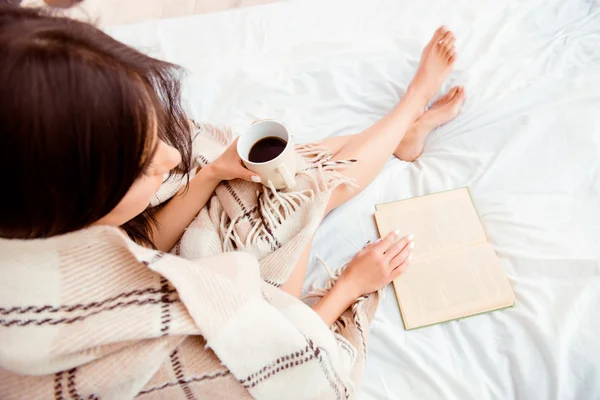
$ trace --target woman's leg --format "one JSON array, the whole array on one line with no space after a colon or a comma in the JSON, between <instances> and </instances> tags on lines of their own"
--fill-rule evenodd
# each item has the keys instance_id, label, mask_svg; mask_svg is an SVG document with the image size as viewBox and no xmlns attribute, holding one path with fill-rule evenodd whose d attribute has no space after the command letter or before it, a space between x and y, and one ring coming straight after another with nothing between
<instances>
[{"instance_id":1,"label":"woman's leg","mask_svg":"<svg viewBox=\"0 0 600 400\"><path fill-rule=\"evenodd\" d=\"M344 169L344 175L354 179L359 188L352 188L347 185L342 185L333 192L327 208L327 213L352 198L370 184L399 146L403 139L405 134L417 119L422 116L426 105L439 90L442 84L451 72L455 56L454 35L441 26L434 34L431 40L424 49L418 69L414 79L409 86L407 93L393 111L369 128L357 135L349 136L347 140L335 154L334 159L345 160L358 160Z\"/></svg>"},{"instance_id":2,"label":"woman's leg","mask_svg":"<svg viewBox=\"0 0 600 400\"><path fill-rule=\"evenodd\" d=\"M372 126L359 134L338 138L329 139L322 144L329 146L336 160L356 160L356 162L347 166L343 173L354 180L359 188L351 188L344 184L334 190L327 206L326 214L335 208L352 198L370 184L400 144L406 132L416 120L422 116L427 104L439 90L451 71L455 58L454 35L441 26L435 33L423 51L417 72L405 95L395 109ZM296 296L300 295L310 252L311 241L305 249L290 278L280 289Z\"/></svg>"},{"instance_id":3,"label":"woman's leg","mask_svg":"<svg viewBox=\"0 0 600 400\"><path fill-rule=\"evenodd\" d=\"M354 179L359 188L352 188L345 185L340 186L333 192L327 207L327 213L352 198L370 184L400 145L406 132L417 119L422 116L426 105L439 90L451 71L455 58L454 35L441 26L434 34L432 38L423 51L417 72L408 89L407 93L394 110L372 126L359 134L348 137L342 148L335 152L334 159L347 160L353 159L358 160L344 169L344 175Z\"/></svg>"},{"instance_id":4,"label":"woman's leg","mask_svg":"<svg viewBox=\"0 0 600 400\"><path fill-rule=\"evenodd\" d=\"M423 135L428 128L430 131L438 126L433 123L437 122L441 122L439 111L432 114L430 110L434 109L435 103L431 109L424 113L423 116L413 123L407 132L404 138L394 153L397 157L403 159L399 154L403 156L407 154L415 154L418 149L414 149L415 145L405 143L405 138L410 138L418 134ZM302 287L305 280L306 270L308 263L313 240L311 237L288 280L282 285L281 289L297 297L301 296ZM328 149L333 155L333 159L341 159L338 155L353 138L359 134L328 138L320 142L320 145ZM330 212L337 204L329 201L326 214ZM337 202L342 201L344 199L337 199ZM414 160L405 160L409 162ZM453 92L452 88L449 93Z\"/></svg>"},{"instance_id":5,"label":"woman's leg","mask_svg":"<svg viewBox=\"0 0 600 400\"><path fill-rule=\"evenodd\" d=\"M465 93L463 88L458 86L450 89L445 95L441 97L411 126L394 152L394 155L398 158L405 161L411 162L417 159L423 151L426 138L436 128L447 123L457 116L465 99Z\"/></svg>"},{"instance_id":6,"label":"woman's leg","mask_svg":"<svg viewBox=\"0 0 600 400\"><path fill-rule=\"evenodd\" d=\"M447 93L434 102L430 108L419 118L414 122L406 132L397 148L394 152L394 155L401 160L411 162L416 160L422 153L425 139L436 128L447 123L455 118L458 114L465 99L465 93L462 87L456 86L449 89ZM329 149L333 155L333 159L339 159L337 155L356 134L328 138L320 142L322 146Z\"/></svg>"}]
</instances>

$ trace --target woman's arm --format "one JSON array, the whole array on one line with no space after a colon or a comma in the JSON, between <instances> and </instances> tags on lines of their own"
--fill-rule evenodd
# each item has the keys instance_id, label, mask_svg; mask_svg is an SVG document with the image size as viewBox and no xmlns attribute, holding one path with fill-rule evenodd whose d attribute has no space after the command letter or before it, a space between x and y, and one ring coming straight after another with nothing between
<instances>
[{"instance_id":1,"label":"woman's arm","mask_svg":"<svg viewBox=\"0 0 600 400\"><path fill-rule=\"evenodd\" d=\"M156 213L155 217L157 223L152 235L153 241L157 249L166 252L170 251L180 238L187 227L207 203L219 183L224 180L229 180L237 178L260 183L260 177L244 167L237 153L237 138L220 157L204 168L200 169L187 188L183 188Z\"/></svg>"},{"instance_id":2,"label":"woman's arm","mask_svg":"<svg viewBox=\"0 0 600 400\"><path fill-rule=\"evenodd\" d=\"M188 187L182 189L156 213L156 226L153 232L153 241L157 249L163 251L170 251L177 242L187 227L206 204L221 180L210 166L200 170L190 182Z\"/></svg>"},{"instance_id":3,"label":"woman's arm","mask_svg":"<svg viewBox=\"0 0 600 400\"><path fill-rule=\"evenodd\" d=\"M348 307L359 297L364 294L371 293L384 287L406 270L410 262L412 249L414 246L412 234L397 241L397 234L393 231L384 239L365 247L362 251L358 253L348 265L332 289L313 306L313 310L320 315L327 325L331 326Z\"/></svg>"},{"instance_id":4,"label":"woman's arm","mask_svg":"<svg viewBox=\"0 0 600 400\"><path fill-rule=\"evenodd\" d=\"M412 234L397 241L397 234L393 231L385 239L367 246L354 257L332 289L328 292L313 306L313 310L320 315L327 325L331 326L348 307L359 297L364 294L373 292L385 286L405 271L409 264L412 250L414 246ZM279 288L296 297L300 297L305 276L312 242L312 238L306 247L289 279Z\"/></svg>"},{"instance_id":5,"label":"woman's arm","mask_svg":"<svg viewBox=\"0 0 600 400\"><path fill-rule=\"evenodd\" d=\"M349 308L360 295L354 288L345 281L340 281L335 284L332 289L328 292L313 306L313 310L323 319L327 326L333 325L336 320L342 315L344 311Z\"/></svg>"}]
</instances>

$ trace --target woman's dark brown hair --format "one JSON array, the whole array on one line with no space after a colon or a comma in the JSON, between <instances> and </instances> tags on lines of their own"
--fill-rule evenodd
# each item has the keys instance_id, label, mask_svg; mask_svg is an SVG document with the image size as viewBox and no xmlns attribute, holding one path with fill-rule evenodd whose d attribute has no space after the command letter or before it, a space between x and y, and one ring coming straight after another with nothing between
<instances>
[{"instance_id":1,"label":"woman's dark brown hair","mask_svg":"<svg viewBox=\"0 0 600 400\"><path fill-rule=\"evenodd\" d=\"M88 226L110 212L119 202L150 161L153 143L153 108L156 113L158 136L181 152L182 160L178 170L187 174L190 165L191 149L189 126L180 104L180 70L177 66L151 58L113 39L90 24L48 15L39 10L0 5L0 170L3 174L0 207L0 238L43 238L74 231ZM123 227L133 240L151 245L152 210L148 209Z\"/></svg>"}]
</instances>

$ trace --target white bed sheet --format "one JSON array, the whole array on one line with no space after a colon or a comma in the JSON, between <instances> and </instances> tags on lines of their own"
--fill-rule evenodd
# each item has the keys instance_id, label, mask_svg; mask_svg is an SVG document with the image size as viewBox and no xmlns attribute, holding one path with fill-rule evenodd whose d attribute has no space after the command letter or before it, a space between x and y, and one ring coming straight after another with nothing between
<instances>
[{"instance_id":1,"label":"white bed sheet","mask_svg":"<svg viewBox=\"0 0 600 400\"><path fill-rule=\"evenodd\" d=\"M271 117L282 119L301 142L361 131L393 107L402 95L416 67L421 49L437 25L446 24L456 32L459 55L456 69L446 85L464 84L468 98L459 118L431 134L422 157L412 164L391 160L376 181L359 196L330 215L317 232L307 280L324 280L327 272L315 261L317 256L331 266L340 266L376 234L372 216L375 204L469 185L486 231L516 292L516 304L513 308L405 333L391 287L387 292L371 328L371 341L361 399L600 399L600 1L571 0L489 1L425 0L303 1L295 0L257 8L138 24L110 29L111 34L150 53L185 66L190 73L185 86L185 104L194 118L241 128L258 118Z\"/></svg>"}]
</instances>

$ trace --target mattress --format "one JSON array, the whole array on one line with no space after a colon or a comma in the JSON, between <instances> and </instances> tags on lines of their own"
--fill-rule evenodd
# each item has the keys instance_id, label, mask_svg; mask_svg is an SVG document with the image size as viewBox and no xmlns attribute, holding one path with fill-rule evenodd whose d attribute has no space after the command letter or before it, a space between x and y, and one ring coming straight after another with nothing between
<instances>
[{"instance_id":1,"label":"mattress","mask_svg":"<svg viewBox=\"0 0 600 400\"><path fill-rule=\"evenodd\" d=\"M465 85L468 98L458 118L430 134L423 155L414 164L391 159L376 180L358 196L329 215L316 234L306 283L323 281L328 275L317 259L332 267L342 266L368 241L378 237L373 220L374 204L468 186L486 232L516 293L515 307L412 331L404 331L392 287L388 287L372 326L367 366L359 399L600 399L600 2L579 0L480 1L454 0L291 0L256 8L148 22L109 29L110 34L153 55L183 65L186 69L184 104L193 118L243 128L256 119L269 117L284 120L300 143L359 132L393 108L405 91L417 65L421 49L437 26L444 23L456 32L459 55L455 70L444 86Z\"/></svg>"}]
</instances>

